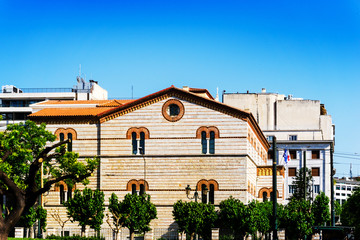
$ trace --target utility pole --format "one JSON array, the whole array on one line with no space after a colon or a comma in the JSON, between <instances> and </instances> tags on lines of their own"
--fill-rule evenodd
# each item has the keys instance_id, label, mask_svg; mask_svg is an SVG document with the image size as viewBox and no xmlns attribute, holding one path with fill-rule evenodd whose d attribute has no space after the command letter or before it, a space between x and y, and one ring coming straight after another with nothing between
<instances>
[{"instance_id":1,"label":"utility pole","mask_svg":"<svg viewBox=\"0 0 360 240\"><path fill-rule=\"evenodd\" d=\"M333 143L331 143L330 148L330 179L331 197L331 226L335 226L335 217L334 200L334 182L333 175L334 177L333 160L333 151L334 153Z\"/></svg>"},{"instance_id":2,"label":"utility pole","mask_svg":"<svg viewBox=\"0 0 360 240\"><path fill-rule=\"evenodd\" d=\"M306 201L307 188L305 187L307 186L306 181L307 170L306 167L306 148L304 151L304 161L303 159L304 164L303 171L304 169L303 173L304 189L303 188L304 194L304 200ZM307 239L307 238L306 234L304 237L305 240Z\"/></svg>"},{"instance_id":3,"label":"utility pole","mask_svg":"<svg viewBox=\"0 0 360 240\"><path fill-rule=\"evenodd\" d=\"M303 169L304 169L303 174L304 190L304 200L306 200L306 191L307 193L306 185L307 187L306 180L306 176L307 172L306 165L306 150L304 150L304 155L303 164L304 162L303 166L304 164Z\"/></svg>"},{"instance_id":4,"label":"utility pole","mask_svg":"<svg viewBox=\"0 0 360 240\"><path fill-rule=\"evenodd\" d=\"M273 199L273 239L276 240L278 239L277 230L278 230L277 221L277 153L276 138L274 135L273 140L273 170L272 168L273 176L273 189L272 193Z\"/></svg>"}]
</instances>

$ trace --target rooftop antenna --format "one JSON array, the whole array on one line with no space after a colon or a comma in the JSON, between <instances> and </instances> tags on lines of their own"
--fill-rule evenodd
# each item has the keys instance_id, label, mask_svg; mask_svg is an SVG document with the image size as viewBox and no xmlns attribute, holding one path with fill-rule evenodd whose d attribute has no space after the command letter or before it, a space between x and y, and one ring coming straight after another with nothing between
<instances>
[{"instance_id":1,"label":"rooftop antenna","mask_svg":"<svg viewBox=\"0 0 360 240\"><path fill-rule=\"evenodd\" d=\"M131 90L132 94L131 92L132 96L132 100L133 98L133 85L131 85Z\"/></svg>"},{"instance_id":2,"label":"rooftop antenna","mask_svg":"<svg viewBox=\"0 0 360 240\"><path fill-rule=\"evenodd\" d=\"M350 179L352 179L352 163L350 163Z\"/></svg>"},{"instance_id":3,"label":"rooftop antenna","mask_svg":"<svg viewBox=\"0 0 360 240\"><path fill-rule=\"evenodd\" d=\"M76 78L78 83L80 83L81 79L81 64L79 64L79 74Z\"/></svg>"}]
</instances>

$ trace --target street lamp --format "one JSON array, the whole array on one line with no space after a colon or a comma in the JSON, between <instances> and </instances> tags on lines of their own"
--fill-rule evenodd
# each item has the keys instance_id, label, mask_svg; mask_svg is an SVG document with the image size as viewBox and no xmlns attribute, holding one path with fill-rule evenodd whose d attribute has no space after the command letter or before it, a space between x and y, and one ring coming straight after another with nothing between
<instances>
[{"instance_id":1,"label":"street lamp","mask_svg":"<svg viewBox=\"0 0 360 240\"><path fill-rule=\"evenodd\" d=\"M41 165L40 173L41 175L40 188L43 188L43 158L39 158L38 161ZM40 218L38 220L38 236L36 237L41 238L42 238L42 234L41 225L42 224ZM40 194L38 200L38 205L42 207L43 207L43 198L42 194Z\"/></svg>"},{"instance_id":2,"label":"street lamp","mask_svg":"<svg viewBox=\"0 0 360 240\"><path fill-rule=\"evenodd\" d=\"M196 188L193 196L191 197L189 197L191 190L191 189L190 185L187 185L186 189L185 187L186 194L188 199L195 199L195 202L197 202L197 199L201 199L203 198L199 197L197 186ZM201 192L202 192L203 196L207 196L208 191L209 191L206 185L205 185Z\"/></svg>"}]
</instances>

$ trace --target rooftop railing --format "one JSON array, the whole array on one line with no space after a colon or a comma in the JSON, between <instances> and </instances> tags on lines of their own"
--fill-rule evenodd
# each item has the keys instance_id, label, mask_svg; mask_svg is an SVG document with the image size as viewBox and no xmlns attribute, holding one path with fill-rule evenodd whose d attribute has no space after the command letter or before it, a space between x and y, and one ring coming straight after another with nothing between
<instances>
[{"instance_id":1,"label":"rooftop railing","mask_svg":"<svg viewBox=\"0 0 360 240\"><path fill-rule=\"evenodd\" d=\"M41 93L52 92L50 93L59 92L73 92L73 89L71 88L21 88L22 92L25 93Z\"/></svg>"}]
</instances>

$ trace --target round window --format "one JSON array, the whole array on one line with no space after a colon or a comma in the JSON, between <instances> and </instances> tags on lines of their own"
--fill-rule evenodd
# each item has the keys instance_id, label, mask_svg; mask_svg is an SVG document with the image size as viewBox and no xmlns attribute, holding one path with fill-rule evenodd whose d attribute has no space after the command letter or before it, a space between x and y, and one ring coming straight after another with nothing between
<instances>
[{"instance_id":1,"label":"round window","mask_svg":"<svg viewBox=\"0 0 360 240\"><path fill-rule=\"evenodd\" d=\"M169 121L174 122L179 120L183 117L184 113L184 107L182 103L178 100L174 99L171 99L164 103L164 104L162 108L162 113L165 119L166 119Z\"/></svg>"},{"instance_id":2,"label":"round window","mask_svg":"<svg viewBox=\"0 0 360 240\"><path fill-rule=\"evenodd\" d=\"M179 115L180 113L180 107L178 105L174 104L170 104L167 110L167 112L171 117L175 117Z\"/></svg>"}]
</instances>

